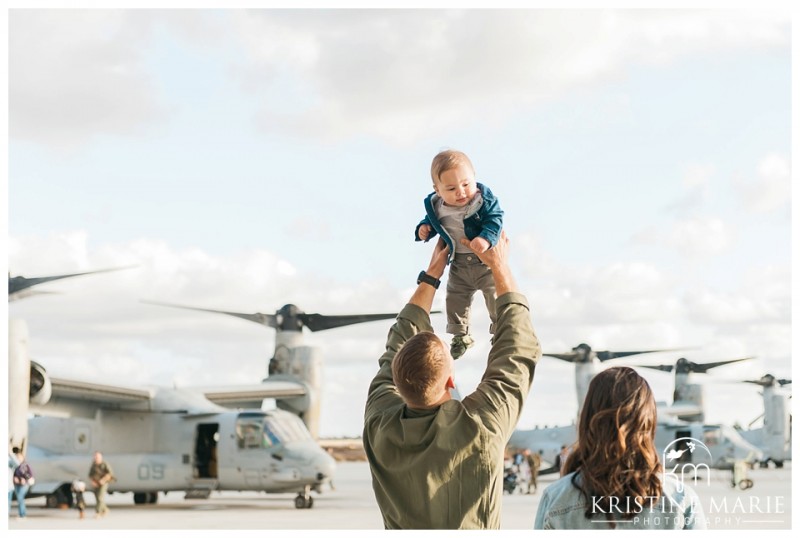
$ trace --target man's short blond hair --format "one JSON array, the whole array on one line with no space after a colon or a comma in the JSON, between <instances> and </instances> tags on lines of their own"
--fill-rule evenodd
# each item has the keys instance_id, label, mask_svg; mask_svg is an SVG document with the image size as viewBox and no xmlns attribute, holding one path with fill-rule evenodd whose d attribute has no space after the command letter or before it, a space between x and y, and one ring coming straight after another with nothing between
<instances>
[{"instance_id":1,"label":"man's short blond hair","mask_svg":"<svg viewBox=\"0 0 800 538\"><path fill-rule=\"evenodd\" d=\"M462 165L468 166L474 174L475 171L473 166L466 154L457 150L449 149L440 152L433 159L431 167L431 176L434 183L440 180L440 176L442 173Z\"/></svg>"},{"instance_id":2,"label":"man's short blond hair","mask_svg":"<svg viewBox=\"0 0 800 538\"><path fill-rule=\"evenodd\" d=\"M443 343L433 332L421 332L410 338L401 348L392 361L392 373L394 382L405 402L412 407L427 407L435 403L441 395L444 370L447 364L447 357Z\"/></svg>"}]
</instances>

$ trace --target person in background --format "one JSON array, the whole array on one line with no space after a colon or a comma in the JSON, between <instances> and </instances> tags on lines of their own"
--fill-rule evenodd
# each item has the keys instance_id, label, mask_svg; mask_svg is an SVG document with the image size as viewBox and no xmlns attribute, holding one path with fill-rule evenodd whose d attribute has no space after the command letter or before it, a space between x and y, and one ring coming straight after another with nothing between
<instances>
[{"instance_id":1,"label":"person in background","mask_svg":"<svg viewBox=\"0 0 800 538\"><path fill-rule=\"evenodd\" d=\"M93 457L93 462L89 472L89 477L96 500L96 518L105 516L110 511L105 503L105 495L108 489L108 485L113 479L113 471L110 465L103 460L102 452L96 451Z\"/></svg>"},{"instance_id":2,"label":"person in background","mask_svg":"<svg viewBox=\"0 0 800 538\"><path fill-rule=\"evenodd\" d=\"M562 445L559 454L556 455L555 463L555 467L559 469L560 476L563 476L564 465L566 461L569 454L569 450L566 445Z\"/></svg>"},{"instance_id":3,"label":"person in background","mask_svg":"<svg viewBox=\"0 0 800 538\"><path fill-rule=\"evenodd\" d=\"M14 485L13 476L16 469L20 462L17 455L20 449L14 446L12 450L9 454L8 466L9 470L9 483L8 504L8 508L9 514L11 513L12 501L14 494Z\"/></svg>"},{"instance_id":4,"label":"person in background","mask_svg":"<svg viewBox=\"0 0 800 538\"><path fill-rule=\"evenodd\" d=\"M523 453L527 461L530 468L530 476L531 474L529 489L529 494L532 486L533 492L536 492L538 485L538 476L541 465L541 453L534 453L529 449L525 449Z\"/></svg>"},{"instance_id":5,"label":"person in background","mask_svg":"<svg viewBox=\"0 0 800 538\"><path fill-rule=\"evenodd\" d=\"M75 496L76 507L79 511L79 519L84 519L85 515L85 510L86 506L84 496L86 485L82 480L76 479L71 483L71 489Z\"/></svg>"},{"instance_id":6,"label":"person in background","mask_svg":"<svg viewBox=\"0 0 800 538\"><path fill-rule=\"evenodd\" d=\"M18 503L18 516L20 519L25 518L27 514L25 502L25 498L30 488L35 482L32 468L26 460L24 454L18 450L15 454L19 462L13 473L14 492Z\"/></svg>"}]
</instances>

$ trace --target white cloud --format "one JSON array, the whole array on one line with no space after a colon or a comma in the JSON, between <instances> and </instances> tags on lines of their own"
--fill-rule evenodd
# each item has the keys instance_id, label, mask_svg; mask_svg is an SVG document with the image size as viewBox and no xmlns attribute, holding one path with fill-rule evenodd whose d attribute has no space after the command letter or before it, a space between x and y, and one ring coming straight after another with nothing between
<instances>
[{"instance_id":1,"label":"white cloud","mask_svg":"<svg viewBox=\"0 0 800 538\"><path fill-rule=\"evenodd\" d=\"M756 323L770 321L788 321L789 307L788 296L775 298L766 298L758 296L752 296L748 293L723 293L706 290L688 292L686 299L687 314L694 319L702 320L707 323L727 324Z\"/></svg>"},{"instance_id":2,"label":"white cloud","mask_svg":"<svg viewBox=\"0 0 800 538\"><path fill-rule=\"evenodd\" d=\"M680 256L690 258L707 258L722 254L729 250L734 241L734 232L728 224L719 217L711 216L696 216L671 222L670 228L662 229L654 226L650 226L636 233L631 237L634 243L644 244L656 247L668 247L677 252Z\"/></svg>"},{"instance_id":3,"label":"white cloud","mask_svg":"<svg viewBox=\"0 0 800 538\"><path fill-rule=\"evenodd\" d=\"M131 134L163 120L165 112L159 105L153 80L142 62L142 46L150 30L150 16L143 11L101 10L10 10L9 15L9 130L11 138L17 140L32 140L62 148L74 147L99 134Z\"/></svg>"},{"instance_id":4,"label":"white cloud","mask_svg":"<svg viewBox=\"0 0 800 538\"><path fill-rule=\"evenodd\" d=\"M664 11L561 11L557 10L449 11L391 11L373 10L344 13L246 12L237 16L238 35L253 60L251 66L241 65L248 87L257 89L281 76L306 92L306 109L284 113L284 103L266 103L262 122L267 129L284 129L335 138L367 133L400 143L478 121L490 123L509 117L544 100L556 99L567 90L623 74L630 63L666 62L694 51L756 43L763 46L784 45L788 42L788 19L760 12L747 17L732 12Z\"/></svg>"},{"instance_id":5,"label":"white cloud","mask_svg":"<svg viewBox=\"0 0 800 538\"><path fill-rule=\"evenodd\" d=\"M709 198L711 192L711 188L710 184L715 172L715 167L710 164L691 164L685 168L684 174L681 180L685 190L684 195L673 201L666 206L667 211L683 216L691 214L702 208Z\"/></svg>"},{"instance_id":6,"label":"white cloud","mask_svg":"<svg viewBox=\"0 0 800 538\"><path fill-rule=\"evenodd\" d=\"M715 166L708 164L693 164L686 167L682 183L683 181L684 186L690 189L707 186L709 183L715 171Z\"/></svg>"},{"instance_id":7,"label":"white cloud","mask_svg":"<svg viewBox=\"0 0 800 538\"><path fill-rule=\"evenodd\" d=\"M333 139L367 133L402 143L480 121L490 125L545 100L558 99L568 90L622 75L630 65L670 61L683 54L748 45L785 46L789 40L789 18L773 12L670 10L235 10L213 13L189 10L15 10L10 13L9 70L11 137L62 145L77 144L98 133L128 134L165 120L166 114L144 55L157 23L175 31L171 35L199 48L228 39L239 44L240 51L230 68L246 90L264 98L261 125L270 130L295 131ZM274 88L291 89L288 98L275 99Z\"/></svg>"},{"instance_id":8,"label":"white cloud","mask_svg":"<svg viewBox=\"0 0 800 538\"><path fill-rule=\"evenodd\" d=\"M774 153L765 156L758 166L755 179L751 181L736 181L735 186L739 193L742 205L749 211L756 213L767 213L786 210L791 206L791 164L784 155Z\"/></svg>"}]
</instances>

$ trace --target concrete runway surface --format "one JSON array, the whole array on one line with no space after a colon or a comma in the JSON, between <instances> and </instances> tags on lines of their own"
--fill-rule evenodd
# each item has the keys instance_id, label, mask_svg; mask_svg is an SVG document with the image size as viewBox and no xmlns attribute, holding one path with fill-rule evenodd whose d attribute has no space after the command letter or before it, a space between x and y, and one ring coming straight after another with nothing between
<instances>
[{"instance_id":1,"label":"concrete runway surface","mask_svg":"<svg viewBox=\"0 0 800 538\"><path fill-rule=\"evenodd\" d=\"M281 529L382 529L382 520L372 492L367 462L340 462L338 466L333 491L325 489L322 495L314 494L315 502L312 509L295 509L293 504L294 494L267 494L252 492L214 492L208 500L183 500L183 492L173 492L165 496L161 494L156 505L133 505L132 494L114 494L108 496L109 514L102 519L94 519L94 496L90 493L85 496L89 506L85 520L79 520L76 509L46 509L43 498L28 499L28 517L23 520L16 519L16 502L9 518L9 530L28 530L171 529L237 529L248 530ZM788 464L784 469L755 469L748 473L755 487L744 491L730 487L731 472L714 471L694 487L701 499L711 529L775 530L791 528L791 468ZM555 479L554 475L540 477L539 492L530 495L516 494L503 496L502 530L532 529L542 490Z\"/></svg>"}]
</instances>

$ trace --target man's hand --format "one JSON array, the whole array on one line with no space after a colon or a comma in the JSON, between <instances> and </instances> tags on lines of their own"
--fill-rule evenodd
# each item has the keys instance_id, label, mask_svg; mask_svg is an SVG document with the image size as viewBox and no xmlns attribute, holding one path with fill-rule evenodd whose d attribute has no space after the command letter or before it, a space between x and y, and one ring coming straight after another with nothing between
<instances>
[{"instance_id":1,"label":"man's hand","mask_svg":"<svg viewBox=\"0 0 800 538\"><path fill-rule=\"evenodd\" d=\"M432 229L430 225L424 224L419 227L418 231L418 235L419 239L423 241L427 241L428 238Z\"/></svg>"},{"instance_id":2,"label":"man's hand","mask_svg":"<svg viewBox=\"0 0 800 538\"><path fill-rule=\"evenodd\" d=\"M449 254L449 249L443 239L439 238L434 249L429 266L426 272L430 275L440 280L442 276L447 263L447 259Z\"/></svg>"},{"instance_id":3,"label":"man's hand","mask_svg":"<svg viewBox=\"0 0 800 538\"><path fill-rule=\"evenodd\" d=\"M505 293L518 290L508 264L508 250L509 238L503 229L497 243L493 248L482 252L473 249L469 241L465 238L460 239L462 244L472 249L479 259L491 269L495 282L496 293L498 297Z\"/></svg>"},{"instance_id":4,"label":"man's hand","mask_svg":"<svg viewBox=\"0 0 800 538\"><path fill-rule=\"evenodd\" d=\"M471 241L464 238L461 239L461 243L472 250L478 257L481 261L493 270L497 267L502 266L507 266L508 262L508 249L509 239L503 229L497 243L493 248L485 250L476 249L473 243L478 239L483 239L477 237Z\"/></svg>"}]
</instances>

